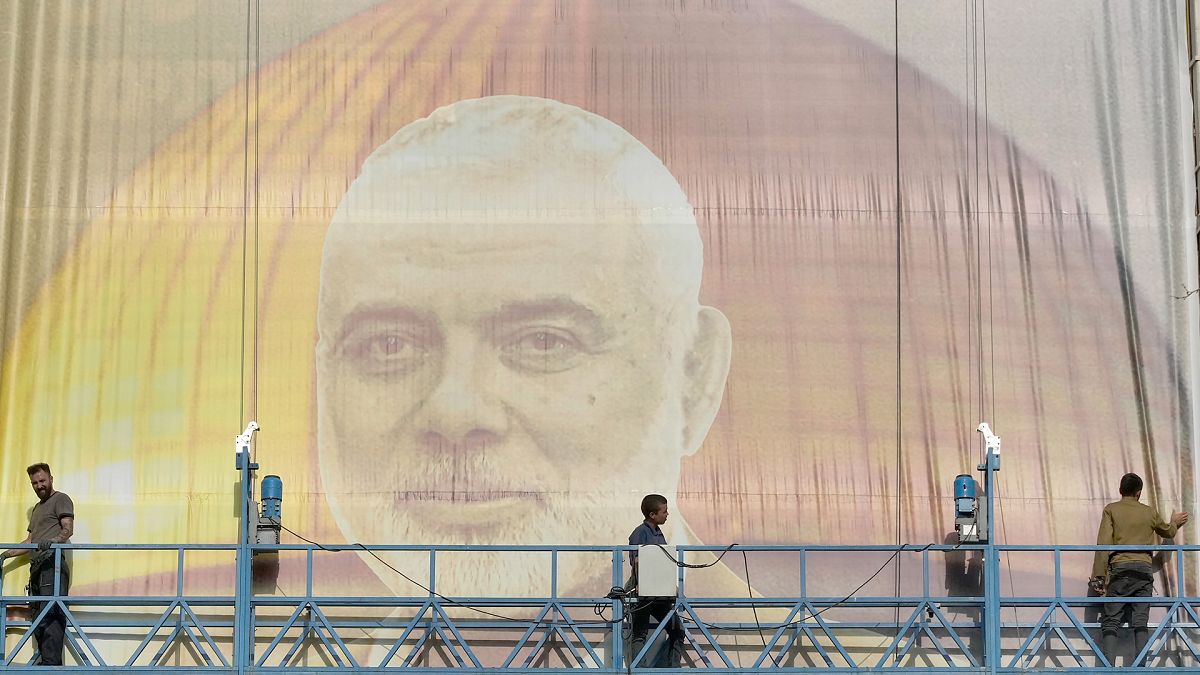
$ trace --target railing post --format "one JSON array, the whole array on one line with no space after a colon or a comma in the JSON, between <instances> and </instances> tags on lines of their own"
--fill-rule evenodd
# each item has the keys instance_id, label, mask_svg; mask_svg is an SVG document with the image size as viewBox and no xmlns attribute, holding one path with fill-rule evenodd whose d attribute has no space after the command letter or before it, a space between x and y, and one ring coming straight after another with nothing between
<instances>
[{"instance_id":1,"label":"railing post","mask_svg":"<svg viewBox=\"0 0 1200 675\"><path fill-rule=\"evenodd\" d=\"M235 563L235 603L233 661L239 675L243 675L253 664L252 587L252 539L255 535L255 529L251 526L253 514L253 472L258 469L258 464L250 461L249 451L236 453L237 467L240 473L239 535Z\"/></svg>"},{"instance_id":2,"label":"railing post","mask_svg":"<svg viewBox=\"0 0 1200 675\"><path fill-rule=\"evenodd\" d=\"M249 649L249 609L250 577L251 573L249 545L244 541L239 543L236 556L236 587L235 591L234 646L233 654L235 666L239 675L244 674L252 658Z\"/></svg>"},{"instance_id":3,"label":"railing post","mask_svg":"<svg viewBox=\"0 0 1200 675\"><path fill-rule=\"evenodd\" d=\"M623 620L624 600L618 599L613 602L613 622L610 626L611 632L613 667L614 671L619 672L625 670L624 662L625 658L623 647ZM612 587L624 586L623 573L623 554L621 548L615 548L612 553L613 557L613 564Z\"/></svg>"},{"instance_id":4,"label":"railing post","mask_svg":"<svg viewBox=\"0 0 1200 675\"><path fill-rule=\"evenodd\" d=\"M8 605L4 598L5 594L4 585L5 581L3 567L3 561L0 561L0 664L6 663L7 657L7 640L8 630L7 619Z\"/></svg>"},{"instance_id":5,"label":"railing post","mask_svg":"<svg viewBox=\"0 0 1200 675\"><path fill-rule=\"evenodd\" d=\"M1000 593L999 573L1000 575L999 551L993 542L989 541L985 549L985 594L984 617L985 647L985 662L988 672L993 674L997 673L1001 656Z\"/></svg>"},{"instance_id":6,"label":"railing post","mask_svg":"<svg viewBox=\"0 0 1200 675\"><path fill-rule=\"evenodd\" d=\"M989 440L986 452L986 462L976 468L984 471L987 523L986 543L984 554L985 559L984 590L984 609L985 663L988 673L997 674L1001 657L1000 590L999 576L1000 572L999 554L995 542L995 523L996 519L995 494L997 487L996 474L1000 469L999 438L987 437Z\"/></svg>"}]
</instances>

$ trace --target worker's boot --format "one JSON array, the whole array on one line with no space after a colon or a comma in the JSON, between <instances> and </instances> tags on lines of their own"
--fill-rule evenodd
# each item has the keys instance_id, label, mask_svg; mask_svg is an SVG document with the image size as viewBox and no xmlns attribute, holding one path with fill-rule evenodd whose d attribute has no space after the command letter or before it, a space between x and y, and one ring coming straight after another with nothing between
<instances>
[{"instance_id":1,"label":"worker's boot","mask_svg":"<svg viewBox=\"0 0 1200 675\"><path fill-rule=\"evenodd\" d=\"M1118 649L1118 636L1116 632L1103 632L1102 651L1110 667L1116 667L1115 661Z\"/></svg>"},{"instance_id":2,"label":"worker's boot","mask_svg":"<svg viewBox=\"0 0 1200 675\"><path fill-rule=\"evenodd\" d=\"M681 641L675 640L671 640L664 667L669 668L677 668L681 667L683 655L683 646Z\"/></svg>"},{"instance_id":3,"label":"worker's boot","mask_svg":"<svg viewBox=\"0 0 1200 675\"><path fill-rule=\"evenodd\" d=\"M635 667L640 664L634 662L638 655L642 650L645 644L644 638L642 639L635 639L630 642L629 651L627 658L629 662L630 667Z\"/></svg>"},{"instance_id":4,"label":"worker's boot","mask_svg":"<svg viewBox=\"0 0 1200 675\"><path fill-rule=\"evenodd\" d=\"M1133 633L1134 639L1134 660L1130 662L1129 666L1132 667L1143 665L1136 661L1137 657L1141 655L1148 641L1148 629L1144 627L1134 629Z\"/></svg>"}]
</instances>

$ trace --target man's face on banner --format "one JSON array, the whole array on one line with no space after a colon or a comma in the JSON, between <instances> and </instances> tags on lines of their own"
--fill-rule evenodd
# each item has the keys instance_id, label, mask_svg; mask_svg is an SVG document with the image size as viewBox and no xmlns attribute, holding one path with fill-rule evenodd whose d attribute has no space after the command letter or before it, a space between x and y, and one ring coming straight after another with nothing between
<instances>
[{"instance_id":1,"label":"man's face on banner","mask_svg":"<svg viewBox=\"0 0 1200 675\"><path fill-rule=\"evenodd\" d=\"M716 409L697 411L696 399L712 395L699 373L711 370L696 363L716 330L722 350L708 356L723 386L728 357L728 326L716 310L700 307L671 266L694 263L684 252L697 247L695 225L657 224L626 204L598 202L590 173L571 174L571 166L526 173L516 184L506 177L487 179L454 171L421 179L423 192L437 190L455 208L451 211L390 212L377 206L387 202L387 180L364 180L349 199L372 209L341 208L326 240L319 315L318 386L320 453L326 492L347 538L370 543L553 544L621 544L642 493L675 491L682 455L698 446ZM552 208L530 209L530 193ZM636 170L616 180L638 180Z\"/></svg>"},{"instance_id":2,"label":"man's face on banner","mask_svg":"<svg viewBox=\"0 0 1200 675\"><path fill-rule=\"evenodd\" d=\"M322 437L322 451L336 455L324 474L333 496L348 492L392 495L388 518L374 520L356 535L368 541L496 543L540 541L556 521L584 504L550 504L570 493L605 495L646 490L678 475L682 428L678 370L682 345L661 292L638 266L621 266L622 247L612 250L584 227L507 223L493 227L439 226L445 237L417 226L382 241L366 233L355 241L337 240L329 254L330 281L337 280L322 321L335 343L321 353L322 405L333 434ZM572 541L610 530L592 527L571 537ZM401 530L393 519L407 521Z\"/></svg>"}]
</instances>

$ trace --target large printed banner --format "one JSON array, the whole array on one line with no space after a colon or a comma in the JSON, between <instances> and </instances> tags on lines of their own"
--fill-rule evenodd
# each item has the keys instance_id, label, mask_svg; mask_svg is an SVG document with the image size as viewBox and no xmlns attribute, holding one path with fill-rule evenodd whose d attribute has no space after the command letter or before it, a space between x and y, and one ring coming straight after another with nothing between
<instances>
[{"instance_id":1,"label":"large printed banner","mask_svg":"<svg viewBox=\"0 0 1200 675\"><path fill-rule=\"evenodd\" d=\"M674 543L941 543L953 529L952 480L981 461L977 424L987 420L1004 441L998 538L1008 543L1092 543L1100 511L1127 470L1146 477L1145 500L1165 512L1193 507L1196 295L1191 143L1181 2L1038 5L967 3L852 3L496 0L299 3L228 3L10 3L0 13L16 43L3 86L3 360L0 372L0 540L21 540L33 498L23 467L44 460L76 505L77 543L234 542L238 528L233 439L251 418L260 423L255 460L284 481L284 525L310 539L335 543L624 544L644 493L668 496ZM525 594L545 573L526 558L482 555L446 560L438 574L456 593ZM78 554L76 588L153 588L176 570L173 557L121 558ZM341 559L338 575L350 586L418 592L375 560ZM572 589L587 595L610 586L609 558L559 561ZM879 563L829 569L828 577L858 582ZM754 578L767 591L793 571L766 566ZM1048 569L1033 559L1011 565L1031 579ZM1090 560L1071 559L1081 589Z\"/></svg>"}]
</instances>

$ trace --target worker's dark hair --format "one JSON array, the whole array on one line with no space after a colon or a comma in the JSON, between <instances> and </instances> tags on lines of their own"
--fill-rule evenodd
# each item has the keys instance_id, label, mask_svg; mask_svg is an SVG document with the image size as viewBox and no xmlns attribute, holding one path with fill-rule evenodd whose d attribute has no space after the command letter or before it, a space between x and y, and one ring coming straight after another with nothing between
<instances>
[{"instance_id":1,"label":"worker's dark hair","mask_svg":"<svg viewBox=\"0 0 1200 675\"><path fill-rule=\"evenodd\" d=\"M1128 473L1121 477L1119 492L1120 491L1121 496L1132 496L1143 490L1143 481L1139 475L1132 473Z\"/></svg>"},{"instance_id":2,"label":"worker's dark hair","mask_svg":"<svg viewBox=\"0 0 1200 675\"><path fill-rule=\"evenodd\" d=\"M643 497L640 507L644 517L648 518L650 514L658 511L659 509L667 504L667 498L658 494L649 494Z\"/></svg>"},{"instance_id":3,"label":"worker's dark hair","mask_svg":"<svg viewBox=\"0 0 1200 675\"><path fill-rule=\"evenodd\" d=\"M48 475L52 475L49 465L43 462L39 462L28 466L26 470L28 475L31 476L39 472L44 472Z\"/></svg>"}]
</instances>

